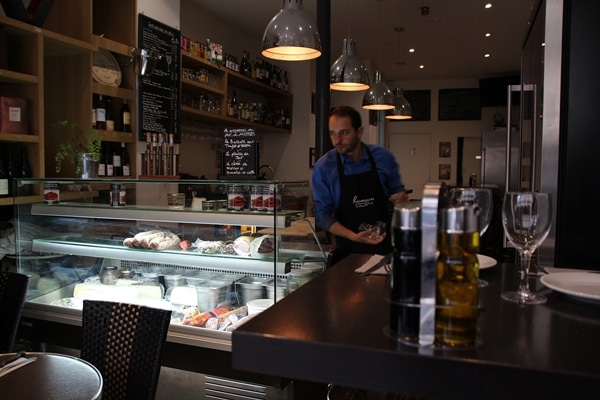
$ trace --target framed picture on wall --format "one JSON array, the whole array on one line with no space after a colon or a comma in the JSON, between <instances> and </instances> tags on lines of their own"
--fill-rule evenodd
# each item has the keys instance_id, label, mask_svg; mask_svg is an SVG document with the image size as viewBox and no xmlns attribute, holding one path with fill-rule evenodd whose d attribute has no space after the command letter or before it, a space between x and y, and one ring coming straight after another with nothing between
<instances>
[{"instance_id":1,"label":"framed picture on wall","mask_svg":"<svg viewBox=\"0 0 600 400\"><path fill-rule=\"evenodd\" d=\"M450 158L451 156L451 142L440 142L439 145L439 157L442 158Z\"/></svg>"},{"instance_id":2,"label":"framed picture on wall","mask_svg":"<svg viewBox=\"0 0 600 400\"><path fill-rule=\"evenodd\" d=\"M439 167L439 174L438 179L441 180L450 180L451 174L451 165L449 164L440 164Z\"/></svg>"}]
</instances>

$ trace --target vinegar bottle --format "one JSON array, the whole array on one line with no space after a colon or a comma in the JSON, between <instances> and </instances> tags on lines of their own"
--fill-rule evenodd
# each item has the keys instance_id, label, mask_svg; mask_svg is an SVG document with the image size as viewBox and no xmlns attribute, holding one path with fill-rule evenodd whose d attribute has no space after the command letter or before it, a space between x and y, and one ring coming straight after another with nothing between
<instances>
[{"instance_id":1,"label":"vinegar bottle","mask_svg":"<svg viewBox=\"0 0 600 400\"><path fill-rule=\"evenodd\" d=\"M420 318L421 264L422 233L421 228L421 208L415 203L407 203L409 204L396 206L393 212L392 225L392 234L393 254L392 263L391 286L390 329L400 340L410 343L418 343L419 335Z\"/></svg>"}]
</instances>

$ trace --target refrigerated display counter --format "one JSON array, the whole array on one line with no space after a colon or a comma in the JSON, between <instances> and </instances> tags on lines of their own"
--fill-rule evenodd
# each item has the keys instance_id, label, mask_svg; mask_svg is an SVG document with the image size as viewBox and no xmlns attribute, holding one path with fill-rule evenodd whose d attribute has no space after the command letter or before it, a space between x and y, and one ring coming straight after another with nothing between
<instances>
[{"instance_id":1,"label":"refrigerated display counter","mask_svg":"<svg viewBox=\"0 0 600 400\"><path fill-rule=\"evenodd\" d=\"M271 299L274 304L287 295L287 278L291 270L298 269L307 263L325 266L327 253L315 234L312 240L286 242L278 231L291 227L293 222L311 224L302 211L276 207L265 211L235 204L235 208L211 203L211 209L202 206L202 200L189 202L195 206L175 209L168 206L168 195L184 185L208 185L207 191L221 190L224 194L232 184L243 188L244 203L251 187L259 187L264 195L274 196L276 205L281 194L306 196L309 190L307 181L246 181L96 180L51 179L68 201L42 201L30 204L15 204L15 270L30 276L26 302L23 310L20 337L39 347L46 343L78 349L81 341L81 309L85 298L134 303L173 310L163 365L196 372L240 378L230 367L231 332L250 318L247 302L258 299ZM103 190L113 190L116 184L126 193L121 206L105 200ZM45 179L24 179L22 184L33 185L36 193L43 194ZM261 380L273 385L269 378L261 376Z\"/></svg>"}]
</instances>

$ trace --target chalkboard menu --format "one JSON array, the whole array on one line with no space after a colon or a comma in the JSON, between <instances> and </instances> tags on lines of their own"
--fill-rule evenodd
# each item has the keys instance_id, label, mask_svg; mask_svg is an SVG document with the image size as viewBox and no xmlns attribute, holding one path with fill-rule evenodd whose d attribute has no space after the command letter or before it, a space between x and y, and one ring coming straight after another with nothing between
<instances>
[{"instance_id":1,"label":"chalkboard menu","mask_svg":"<svg viewBox=\"0 0 600 400\"><path fill-rule=\"evenodd\" d=\"M180 122L179 118L180 84L180 31L139 13L138 20L138 44L139 48L159 53L162 57L156 64L151 76L139 76L138 105L138 140L146 141L146 132L157 133L173 133L175 142L180 144Z\"/></svg>"},{"instance_id":2,"label":"chalkboard menu","mask_svg":"<svg viewBox=\"0 0 600 400\"><path fill-rule=\"evenodd\" d=\"M256 141L256 134L254 128L235 128L224 130L224 139L222 157L221 179L256 179L258 172L258 144Z\"/></svg>"},{"instance_id":3,"label":"chalkboard menu","mask_svg":"<svg viewBox=\"0 0 600 400\"><path fill-rule=\"evenodd\" d=\"M439 120L481 120L481 110L479 89L439 89Z\"/></svg>"}]
</instances>

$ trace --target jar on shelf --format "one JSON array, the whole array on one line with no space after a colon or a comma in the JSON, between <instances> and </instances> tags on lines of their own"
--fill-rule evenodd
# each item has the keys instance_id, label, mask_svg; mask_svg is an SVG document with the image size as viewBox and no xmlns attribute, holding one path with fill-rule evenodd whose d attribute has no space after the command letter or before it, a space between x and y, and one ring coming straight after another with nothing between
<instances>
[{"instance_id":1,"label":"jar on shelf","mask_svg":"<svg viewBox=\"0 0 600 400\"><path fill-rule=\"evenodd\" d=\"M101 278L101 283L103 284L110 285L114 285L116 284L119 277L119 272L117 267L115 266L106 266L102 269Z\"/></svg>"}]
</instances>

